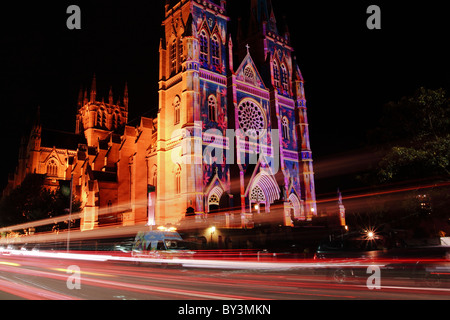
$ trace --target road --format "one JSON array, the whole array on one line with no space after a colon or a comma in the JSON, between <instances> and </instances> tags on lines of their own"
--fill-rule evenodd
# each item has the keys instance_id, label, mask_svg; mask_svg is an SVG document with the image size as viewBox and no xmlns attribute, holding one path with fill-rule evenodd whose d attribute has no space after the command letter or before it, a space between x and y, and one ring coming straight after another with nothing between
<instances>
[{"instance_id":1,"label":"road","mask_svg":"<svg viewBox=\"0 0 450 320\"><path fill-rule=\"evenodd\" d=\"M409 279L390 279L386 281L381 280L381 289L368 289L364 280L341 284L333 282L325 276L317 274L310 269L294 268L286 270L259 270L245 269L224 270L215 268L198 268L175 266L161 266L152 264L138 265L129 262L117 261L93 261L0 255L0 299L59 300L228 300L262 300L269 299L282 300L323 299L327 300L336 299L381 299L410 300L441 299L450 300L450 288L430 288L421 286Z\"/></svg>"}]
</instances>

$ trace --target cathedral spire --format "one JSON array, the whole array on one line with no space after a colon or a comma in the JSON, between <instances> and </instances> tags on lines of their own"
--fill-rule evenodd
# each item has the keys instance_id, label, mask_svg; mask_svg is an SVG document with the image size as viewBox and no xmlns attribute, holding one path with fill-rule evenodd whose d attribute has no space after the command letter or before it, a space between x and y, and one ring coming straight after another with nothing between
<instances>
[{"instance_id":1,"label":"cathedral spire","mask_svg":"<svg viewBox=\"0 0 450 320\"><path fill-rule=\"evenodd\" d=\"M92 81L90 97L90 102L93 103L96 101L96 76L94 72L93 80Z\"/></svg>"},{"instance_id":2,"label":"cathedral spire","mask_svg":"<svg viewBox=\"0 0 450 320\"><path fill-rule=\"evenodd\" d=\"M80 87L79 94L78 96L77 109L80 109L83 105L83 89L81 85Z\"/></svg>"},{"instance_id":3,"label":"cathedral spire","mask_svg":"<svg viewBox=\"0 0 450 320\"><path fill-rule=\"evenodd\" d=\"M32 128L31 136L32 138L36 138L40 137L41 131L42 131L41 118L40 106L38 106L36 112L36 114Z\"/></svg>"},{"instance_id":4,"label":"cathedral spire","mask_svg":"<svg viewBox=\"0 0 450 320\"><path fill-rule=\"evenodd\" d=\"M83 97L83 105L86 105L88 102L88 93L87 89L85 89Z\"/></svg>"},{"instance_id":5,"label":"cathedral spire","mask_svg":"<svg viewBox=\"0 0 450 320\"><path fill-rule=\"evenodd\" d=\"M283 29L284 36L287 41L290 41L290 33L288 25L286 16L284 14L283 19L283 27L284 31Z\"/></svg>"},{"instance_id":6,"label":"cathedral spire","mask_svg":"<svg viewBox=\"0 0 450 320\"><path fill-rule=\"evenodd\" d=\"M251 11L250 26L249 30L250 34L258 33L256 32L260 31L264 31L263 25L267 25L266 29L278 34L278 32L276 24L276 20L271 0L251 0Z\"/></svg>"},{"instance_id":7,"label":"cathedral spire","mask_svg":"<svg viewBox=\"0 0 450 320\"><path fill-rule=\"evenodd\" d=\"M108 101L109 105L113 105L113 94L112 87L111 85L109 92L109 99Z\"/></svg>"},{"instance_id":8,"label":"cathedral spire","mask_svg":"<svg viewBox=\"0 0 450 320\"><path fill-rule=\"evenodd\" d=\"M129 97L128 96L128 86L126 81L125 85L124 96L123 102L124 106L128 112Z\"/></svg>"}]
</instances>

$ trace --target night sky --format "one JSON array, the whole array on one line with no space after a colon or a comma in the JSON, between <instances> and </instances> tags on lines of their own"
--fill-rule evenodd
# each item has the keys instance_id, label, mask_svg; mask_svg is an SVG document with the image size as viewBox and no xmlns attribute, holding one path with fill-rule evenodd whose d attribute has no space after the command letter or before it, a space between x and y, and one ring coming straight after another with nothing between
<instances>
[{"instance_id":1,"label":"night sky","mask_svg":"<svg viewBox=\"0 0 450 320\"><path fill-rule=\"evenodd\" d=\"M373 1L336 1L330 2L273 0L274 10L279 23L286 16L296 57L306 82L306 92L310 126L311 145L315 162L320 164L321 159L352 151L357 153L366 143L366 131L377 124L383 104L411 94L420 86L450 89L450 55L448 41L450 22L443 2ZM1 21L1 94L2 122L0 128L2 143L2 166L0 172L0 188L7 184L7 173L13 171L16 165L20 139L32 121L39 105L44 126L58 130L75 131L76 103L80 86L89 87L94 73L97 78L97 99L107 99L109 88L113 87L115 101L123 94L124 84L128 82L130 99L129 116L130 121L142 116L154 116L157 110L158 52L164 0L92 1L23 2L15 3L4 8ZM381 7L381 30L367 30L367 7L373 3ZM81 7L81 30L68 30L66 9L73 3ZM239 15L245 18L249 13L240 0L229 0L229 14L234 24Z\"/></svg>"}]
</instances>

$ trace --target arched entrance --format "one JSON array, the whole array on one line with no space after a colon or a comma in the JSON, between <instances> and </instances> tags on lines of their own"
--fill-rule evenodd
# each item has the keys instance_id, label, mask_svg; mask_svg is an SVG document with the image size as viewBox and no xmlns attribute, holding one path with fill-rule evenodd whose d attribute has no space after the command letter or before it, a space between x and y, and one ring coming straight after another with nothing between
<instances>
[{"instance_id":1,"label":"arched entrance","mask_svg":"<svg viewBox=\"0 0 450 320\"><path fill-rule=\"evenodd\" d=\"M301 204L298 198L295 193L291 193L289 196L289 201L292 207L293 213L293 217L297 219L300 219L302 215L301 208Z\"/></svg>"},{"instance_id":2,"label":"arched entrance","mask_svg":"<svg viewBox=\"0 0 450 320\"><path fill-rule=\"evenodd\" d=\"M249 201L252 212L255 208L257 212L270 212L270 205L274 203L275 201L280 199L280 190L274 178L270 175L264 172L260 172L253 180L250 190L249 195Z\"/></svg>"},{"instance_id":3,"label":"arched entrance","mask_svg":"<svg viewBox=\"0 0 450 320\"><path fill-rule=\"evenodd\" d=\"M207 211L208 213L217 212L220 208L220 203L222 196L224 193L223 189L218 186L215 186L210 192L207 198Z\"/></svg>"}]
</instances>

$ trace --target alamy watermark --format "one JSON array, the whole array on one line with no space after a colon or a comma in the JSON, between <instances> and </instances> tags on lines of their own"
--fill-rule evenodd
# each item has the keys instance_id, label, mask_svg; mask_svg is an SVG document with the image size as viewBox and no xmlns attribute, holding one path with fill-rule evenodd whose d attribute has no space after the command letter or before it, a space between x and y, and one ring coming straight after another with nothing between
<instances>
[{"instance_id":1,"label":"alamy watermark","mask_svg":"<svg viewBox=\"0 0 450 320\"><path fill-rule=\"evenodd\" d=\"M366 13L370 15L366 23L368 29L371 30L377 29L377 30L381 29L381 10L379 6L375 5L370 5L367 9Z\"/></svg>"},{"instance_id":2,"label":"alamy watermark","mask_svg":"<svg viewBox=\"0 0 450 320\"><path fill-rule=\"evenodd\" d=\"M69 30L80 29L81 29L81 10L79 6L75 5L71 5L67 8L66 13L71 15L66 19L66 25Z\"/></svg>"},{"instance_id":3,"label":"alamy watermark","mask_svg":"<svg viewBox=\"0 0 450 320\"><path fill-rule=\"evenodd\" d=\"M381 270L379 266L369 266L367 269L366 273L370 275L366 281L366 285L369 290L377 289L377 290L381 289Z\"/></svg>"},{"instance_id":4,"label":"alamy watermark","mask_svg":"<svg viewBox=\"0 0 450 320\"><path fill-rule=\"evenodd\" d=\"M70 274L66 282L66 285L69 290L75 290L73 289L80 290L81 288L81 271L80 267L75 265L71 265L66 269L66 273Z\"/></svg>"}]
</instances>

